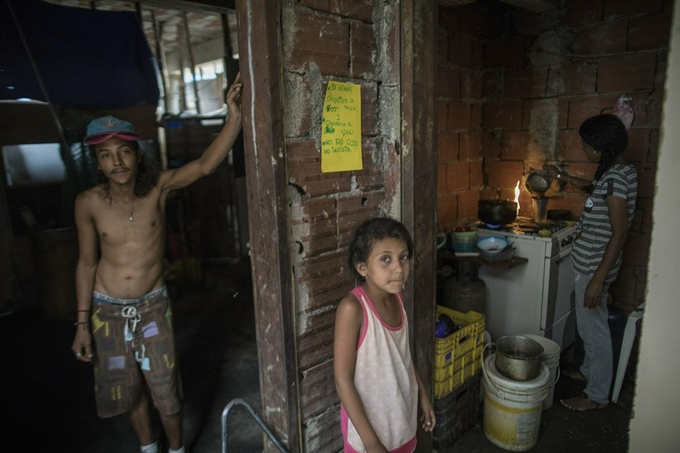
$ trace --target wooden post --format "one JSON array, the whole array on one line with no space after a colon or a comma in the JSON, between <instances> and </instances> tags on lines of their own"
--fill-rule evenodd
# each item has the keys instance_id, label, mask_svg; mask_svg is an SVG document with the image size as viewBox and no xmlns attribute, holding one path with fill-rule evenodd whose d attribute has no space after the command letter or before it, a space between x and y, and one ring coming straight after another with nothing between
<instances>
[{"instance_id":1,"label":"wooden post","mask_svg":"<svg viewBox=\"0 0 680 453\"><path fill-rule=\"evenodd\" d=\"M255 309L263 419L290 452L301 452L299 392L294 324L293 275L291 260L284 127L283 117L280 28L281 4L271 0L244 0L237 3L239 46L242 79L244 86L242 97L243 123L250 232L250 249ZM270 452L276 451L271 443L265 441L265 451Z\"/></svg>"},{"instance_id":2,"label":"wooden post","mask_svg":"<svg viewBox=\"0 0 680 453\"><path fill-rule=\"evenodd\" d=\"M185 31L185 36L188 54L190 62L190 68L193 80L193 88L195 96L196 108L198 114L201 114L200 101L199 94L197 85L195 69L195 64L191 42L190 37L190 33L187 14L186 11L182 13L184 27Z\"/></svg>"},{"instance_id":3,"label":"wooden post","mask_svg":"<svg viewBox=\"0 0 680 453\"><path fill-rule=\"evenodd\" d=\"M401 50L402 146L402 210L404 223L413 235L414 243L413 274L407 282L406 295L406 309L411 320L412 351L415 363L429 395L432 396L434 347L434 325L436 298L436 257L435 248L436 226L436 176L437 115L435 86L436 72L437 18L437 2L433 0L402 0L401 5ZM432 452L432 435L425 432L419 427L417 452Z\"/></svg>"}]
</instances>

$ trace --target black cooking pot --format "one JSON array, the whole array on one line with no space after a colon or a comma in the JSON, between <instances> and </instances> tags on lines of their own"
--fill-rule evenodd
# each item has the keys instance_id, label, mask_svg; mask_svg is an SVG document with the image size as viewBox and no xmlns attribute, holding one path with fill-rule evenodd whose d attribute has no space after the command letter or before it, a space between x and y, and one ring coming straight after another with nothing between
<instances>
[{"instance_id":1,"label":"black cooking pot","mask_svg":"<svg viewBox=\"0 0 680 453\"><path fill-rule=\"evenodd\" d=\"M478 200L478 217L481 222L492 225L503 225L511 223L516 219L518 205L516 202L509 200Z\"/></svg>"}]
</instances>

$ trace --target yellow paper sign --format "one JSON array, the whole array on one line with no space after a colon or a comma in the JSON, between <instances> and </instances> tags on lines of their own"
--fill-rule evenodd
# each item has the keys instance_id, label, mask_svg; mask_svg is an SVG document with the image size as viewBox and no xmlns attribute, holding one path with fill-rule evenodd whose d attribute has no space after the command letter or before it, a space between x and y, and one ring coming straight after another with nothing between
<instances>
[{"instance_id":1,"label":"yellow paper sign","mask_svg":"<svg viewBox=\"0 0 680 453\"><path fill-rule=\"evenodd\" d=\"M357 170L363 169L361 143L361 86L357 84L329 81L323 106L322 125L322 134L321 169L322 173Z\"/></svg>"}]
</instances>

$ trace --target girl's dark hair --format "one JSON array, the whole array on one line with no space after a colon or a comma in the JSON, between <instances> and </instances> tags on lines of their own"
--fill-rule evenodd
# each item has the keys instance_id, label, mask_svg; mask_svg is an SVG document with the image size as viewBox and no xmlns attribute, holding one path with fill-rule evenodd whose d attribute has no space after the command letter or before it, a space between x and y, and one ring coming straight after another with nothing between
<instances>
[{"instance_id":1,"label":"girl's dark hair","mask_svg":"<svg viewBox=\"0 0 680 453\"><path fill-rule=\"evenodd\" d=\"M597 151L602 153L594 179L597 181L614 162L617 156L621 155L626 150L628 143L628 135L625 127L621 120L616 116L611 114L602 114L591 118L583 122L579 129L579 134L585 142Z\"/></svg>"},{"instance_id":2,"label":"girl's dark hair","mask_svg":"<svg viewBox=\"0 0 680 453\"><path fill-rule=\"evenodd\" d=\"M413 241L411 235L403 224L393 219L384 217L379 217L366 220L359 226L355 232L349 247L349 258L348 260L350 269L355 278L362 280L365 278L356 270L356 265L360 263L366 263L376 242L382 239L391 238L402 240L406 243L410 259L413 255Z\"/></svg>"},{"instance_id":3,"label":"girl's dark hair","mask_svg":"<svg viewBox=\"0 0 680 453\"><path fill-rule=\"evenodd\" d=\"M161 170L160 164L155 160L148 157L140 151L139 143L135 141L129 141L131 146L140 159L138 165L138 169L135 182L134 193L136 197L141 198L148 194L151 190L158 182ZM103 183L102 191L104 192L104 198L110 201L109 182L108 178L100 171L98 174L99 183ZM94 146L90 146L90 148L96 159L96 152Z\"/></svg>"}]
</instances>

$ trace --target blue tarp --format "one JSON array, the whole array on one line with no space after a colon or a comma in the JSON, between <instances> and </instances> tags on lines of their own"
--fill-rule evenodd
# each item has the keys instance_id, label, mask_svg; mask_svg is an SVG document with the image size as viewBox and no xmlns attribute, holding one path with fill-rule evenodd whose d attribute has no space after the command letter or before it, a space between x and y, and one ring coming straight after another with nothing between
<instances>
[{"instance_id":1,"label":"blue tarp","mask_svg":"<svg viewBox=\"0 0 680 453\"><path fill-rule=\"evenodd\" d=\"M61 6L32 0L11 0L12 6L52 103L69 108L118 108L141 104L157 105L159 97L157 67L136 14L132 12L113 12ZM0 4L0 99L6 100L24 98L46 101L6 1L2 0Z\"/></svg>"}]
</instances>

